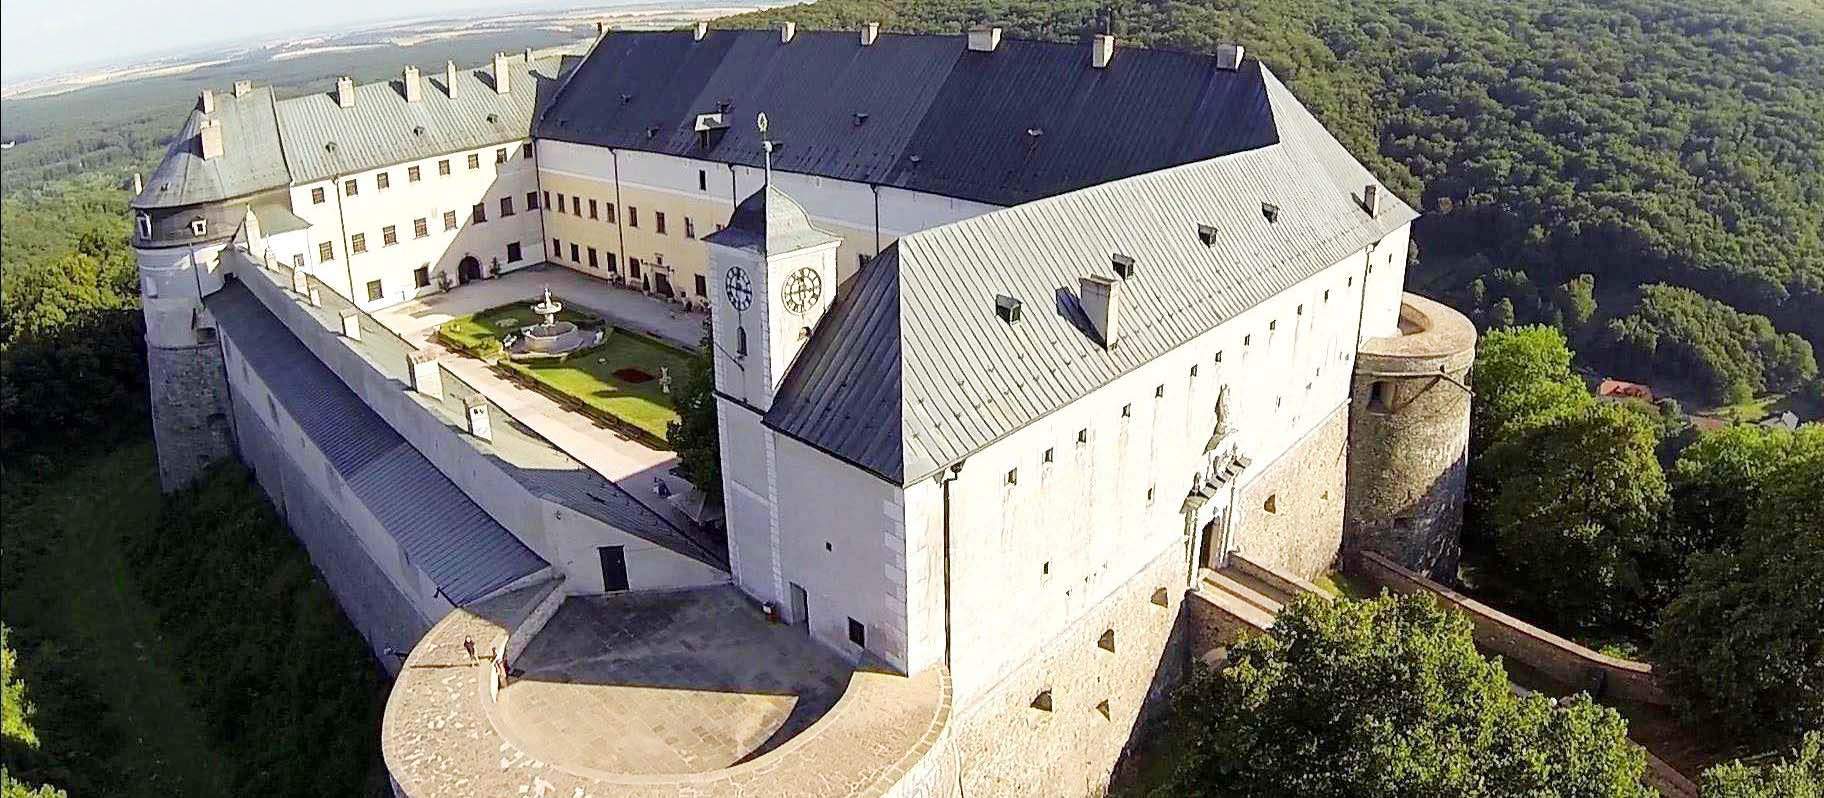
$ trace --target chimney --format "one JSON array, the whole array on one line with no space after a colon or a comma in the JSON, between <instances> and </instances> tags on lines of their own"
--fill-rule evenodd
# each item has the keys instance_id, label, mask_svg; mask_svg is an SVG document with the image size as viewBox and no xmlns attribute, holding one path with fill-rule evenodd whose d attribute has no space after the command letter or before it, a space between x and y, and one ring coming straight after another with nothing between
<instances>
[{"instance_id":1,"label":"chimney","mask_svg":"<svg viewBox=\"0 0 1824 798\"><path fill-rule=\"evenodd\" d=\"M701 41L705 39L709 27L707 22L703 21L697 21L693 28L693 41Z\"/></svg>"},{"instance_id":2,"label":"chimney","mask_svg":"<svg viewBox=\"0 0 1824 798\"><path fill-rule=\"evenodd\" d=\"M1107 68L1113 56L1115 48L1115 38L1108 34L1098 34L1093 37L1091 42L1092 58L1092 67L1099 69Z\"/></svg>"},{"instance_id":3,"label":"chimney","mask_svg":"<svg viewBox=\"0 0 1824 798\"><path fill-rule=\"evenodd\" d=\"M485 398L479 396L475 396L468 399L466 405L466 414L468 429L471 434L483 440L491 440L491 427L488 408Z\"/></svg>"},{"instance_id":4,"label":"chimney","mask_svg":"<svg viewBox=\"0 0 1824 798\"><path fill-rule=\"evenodd\" d=\"M355 98L354 85L351 77L344 76L337 79L336 94L337 104L343 108L352 108L355 104Z\"/></svg>"},{"instance_id":5,"label":"chimney","mask_svg":"<svg viewBox=\"0 0 1824 798\"><path fill-rule=\"evenodd\" d=\"M1378 217L1380 193L1377 185L1371 183L1366 185L1364 189L1362 202L1364 210L1372 217Z\"/></svg>"},{"instance_id":6,"label":"chimney","mask_svg":"<svg viewBox=\"0 0 1824 798\"><path fill-rule=\"evenodd\" d=\"M407 65L403 71L403 86L405 100L409 103L420 103L422 98L420 71L418 67Z\"/></svg>"},{"instance_id":7,"label":"chimney","mask_svg":"<svg viewBox=\"0 0 1824 798\"><path fill-rule=\"evenodd\" d=\"M438 399L442 398L441 369L437 362L440 352L434 349L412 351L408 355L408 366L411 386L414 391L431 398Z\"/></svg>"},{"instance_id":8,"label":"chimney","mask_svg":"<svg viewBox=\"0 0 1824 798\"><path fill-rule=\"evenodd\" d=\"M351 309L341 311L340 316L341 330L343 335L351 340L361 340L360 315L358 311Z\"/></svg>"},{"instance_id":9,"label":"chimney","mask_svg":"<svg viewBox=\"0 0 1824 798\"><path fill-rule=\"evenodd\" d=\"M446 62L446 92L450 98L455 98L455 84L457 76L457 68L452 59Z\"/></svg>"},{"instance_id":10,"label":"chimney","mask_svg":"<svg viewBox=\"0 0 1824 798\"><path fill-rule=\"evenodd\" d=\"M203 89L200 94L198 107L203 114L213 114L215 111L215 98L212 90L208 89Z\"/></svg>"},{"instance_id":11,"label":"chimney","mask_svg":"<svg viewBox=\"0 0 1824 798\"><path fill-rule=\"evenodd\" d=\"M236 80L233 85L233 93L235 97L241 97L250 93L252 88L250 80Z\"/></svg>"},{"instance_id":12,"label":"chimney","mask_svg":"<svg viewBox=\"0 0 1824 798\"><path fill-rule=\"evenodd\" d=\"M533 48L527 47L522 50L522 57L529 70L533 59Z\"/></svg>"},{"instance_id":13,"label":"chimney","mask_svg":"<svg viewBox=\"0 0 1824 798\"><path fill-rule=\"evenodd\" d=\"M1121 284L1114 279L1097 275L1080 277L1080 305L1091 322L1105 349L1115 349L1119 339L1120 298Z\"/></svg>"},{"instance_id":14,"label":"chimney","mask_svg":"<svg viewBox=\"0 0 1824 798\"><path fill-rule=\"evenodd\" d=\"M596 32L596 38L598 41L603 38L608 34L610 29L608 23L602 20L598 20L595 24Z\"/></svg>"},{"instance_id":15,"label":"chimney","mask_svg":"<svg viewBox=\"0 0 1824 798\"><path fill-rule=\"evenodd\" d=\"M507 67L507 55L503 52L497 52L493 58L493 74L496 92L503 95L510 93L510 82Z\"/></svg>"},{"instance_id":16,"label":"chimney","mask_svg":"<svg viewBox=\"0 0 1824 798\"><path fill-rule=\"evenodd\" d=\"M132 183L134 197L141 193L144 189L142 174L136 171L133 175L133 179Z\"/></svg>"},{"instance_id":17,"label":"chimney","mask_svg":"<svg viewBox=\"0 0 1824 798\"><path fill-rule=\"evenodd\" d=\"M204 160L208 160L220 157L224 150L223 134L219 120L213 119L208 119L203 121L198 130L198 135L200 155Z\"/></svg>"},{"instance_id":18,"label":"chimney","mask_svg":"<svg viewBox=\"0 0 1824 798\"><path fill-rule=\"evenodd\" d=\"M779 23L780 43L788 43L794 38L796 30L796 26L795 22L789 21Z\"/></svg>"},{"instance_id":19,"label":"chimney","mask_svg":"<svg viewBox=\"0 0 1824 798\"><path fill-rule=\"evenodd\" d=\"M1227 44L1222 44L1217 47L1217 69L1232 71L1238 71L1246 51L1241 45Z\"/></svg>"},{"instance_id":20,"label":"chimney","mask_svg":"<svg viewBox=\"0 0 1824 798\"><path fill-rule=\"evenodd\" d=\"M861 46L870 46L875 43L878 38L880 25L878 22L868 22L863 25L861 29Z\"/></svg>"},{"instance_id":21,"label":"chimney","mask_svg":"<svg viewBox=\"0 0 1824 798\"><path fill-rule=\"evenodd\" d=\"M977 26L969 31L967 38L967 49L971 51L984 52L991 52L997 49L1001 39L1002 28L997 26Z\"/></svg>"}]
</instances>

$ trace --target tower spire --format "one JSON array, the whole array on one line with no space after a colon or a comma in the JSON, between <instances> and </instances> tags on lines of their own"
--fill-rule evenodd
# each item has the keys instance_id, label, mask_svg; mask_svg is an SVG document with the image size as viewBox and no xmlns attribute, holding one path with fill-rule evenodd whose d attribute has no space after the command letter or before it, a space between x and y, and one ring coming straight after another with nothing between
<instances>
[{"instance_id":1,"label":"tower spire","mask_svg":"<svg viewBox=\"0 0 1824 798\"><path fill-rule=\"evenodd\" d=\"M767 137L768 127L768 118L764 112L759 112L757 119L757 126L762 138L762 146L764 154L765 172L765 185L770 186L771 168L771 154L775 143Z\"/></svg>"}]
</instances>

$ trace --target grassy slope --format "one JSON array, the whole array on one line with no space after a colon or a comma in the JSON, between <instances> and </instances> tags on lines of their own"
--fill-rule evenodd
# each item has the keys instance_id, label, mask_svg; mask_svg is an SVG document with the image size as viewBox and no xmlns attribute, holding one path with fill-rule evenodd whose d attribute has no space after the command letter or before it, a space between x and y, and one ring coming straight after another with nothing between
<instances>
[{"instance_id":1,"label":"grassy slope","mask_svg":"<svg viewBox=\"0 0 1824 798\"><path fill-rule=\"evenodd\" d=\"M91 687L111 711L113 724L127 731L127 737L109 761L110 769L133 777L128 795L198 797L226 795L229 764L212 746L201 715L189 705L173 662L182 655L158 634L156 613L140 598L125 551L127 537L156 524L160 506L152 448L148 440L89 461L47 486L26 504L6 511L39 520L32 524L8 524L7 534L62 534L61 543L40 547L27 577L5 595L5 614L9 622L68 642L91 655L76 660L75 681Z\"/></svg>"}]
</instances>

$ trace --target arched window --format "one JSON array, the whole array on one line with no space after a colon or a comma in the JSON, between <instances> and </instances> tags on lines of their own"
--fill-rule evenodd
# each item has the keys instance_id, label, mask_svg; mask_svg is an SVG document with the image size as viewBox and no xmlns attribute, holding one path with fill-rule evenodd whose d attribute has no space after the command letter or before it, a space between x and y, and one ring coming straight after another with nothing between
<instances>
[{"instance_id":1,"label":"arched window","mask_svg":"<svg viewBox=\"0 0 1824 798\"><path fill-rule=\"evenodd\" d=\"M736 356L745 357L748 353L748 341L746 332L744 327L737 327L736 346Z\"/></svg>"}]
</instances>

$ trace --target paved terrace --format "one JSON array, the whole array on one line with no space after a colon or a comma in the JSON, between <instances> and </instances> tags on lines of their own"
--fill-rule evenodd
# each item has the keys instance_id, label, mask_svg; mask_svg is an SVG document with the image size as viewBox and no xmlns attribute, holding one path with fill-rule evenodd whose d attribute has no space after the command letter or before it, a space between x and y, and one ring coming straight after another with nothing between
<instances>
[{"instance_id":1,"label":"paved terrace","mask_svg":"<svg viewBox=\"0 0 1824 798\"><path fill-rule=\"evenodd\" d=\"M556 601L554 584L524 589L453 613L429 632L406 661L389 698L382 733L383 754L391 775L409 798L528 795L557 796L868 796L887 791L939 741L949 717L949 682L941 667L911 679L868 666L854 670L792 627L770 623L731 586L566 600L540 631L536 619ZM513 650L525 635L532 635L504 689L490 691L490 662L469 660L462 641L475 640L477 651Z\"/></svg>"},{"instance_id":2,"label":"paved terrace","mask_svg":"<svg viewBox=\"0 0 1824 798\"><path fill-rule=\"evenodd\" d=\"M448 291L376 311L373 319L418 349L439 348L432 340L439 325L452 319L517 301L529 302L547 285L555 297L599 314L617 327L640 331L692 351L701 341L706 314L695 313L556 265L539 264L490 279L473 281ZM485 362L453 353L439 360L441 365L534 432L598 474L625 487L633 498L678 528L690 528L695 522L669 501L658 496L651 486L654 478L666 482L674 496L686 496L692 485L671 472L677 464L676 452L653 449L583 415L569 411L542 394L500 376Z\"/></svg>"}]
</instances>

